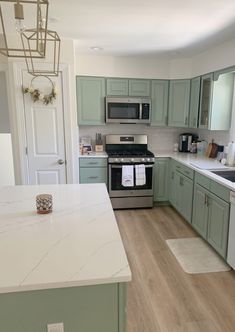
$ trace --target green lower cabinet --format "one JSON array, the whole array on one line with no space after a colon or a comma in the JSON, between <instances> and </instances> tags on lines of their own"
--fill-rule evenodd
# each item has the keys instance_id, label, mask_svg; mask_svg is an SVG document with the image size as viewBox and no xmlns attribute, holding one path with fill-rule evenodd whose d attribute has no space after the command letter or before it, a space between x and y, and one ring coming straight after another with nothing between
<instances>
[{"instance_id":1,"label":"green lower cabinet","mask_svg":"<svg viewBox=\"0 0 235 332\"><path fill-rule=\"evenodd\" d=\"M80 164L79 173L79 183L83 184L86 183L105 183L107 186L107 158L101 158L85 157L81 157L83 158L79 158L79 166Z\"/></svg>"},{"instance_id":2,"label":"green lower cabinet","mask_svg":"<svg viewBox=\"0 0 235 332\"><path fill-rule=\"evenodd\" d=\"M207 240L222 257L226 258L227 254L228 229L229 225L229 212L230 208L228 203L224 201L212 194L210 194L209 199L209 206L208 227Z\"/></svg>"},{"instance_id":3,"label":"green lower cabinet","mask_svg":"<svg viewBox=\"0 0 235 332\"><path fill-rule=\"evenodd\" d=\"M192 179L186 176L177 170L178 163L171 160L169 170L170 168L169 175L169 201L172 205L187 221L191 223L192 214L193 198L193 189L194 185ZM182 172L187 171L188 167L183 167ZM190 172L189 173L191 176Z\"/></svg>"},{"instance_id":4,"label":"green lower cabinet","mask_svg":"<svg viewBox=\"0 0 235 332\"><path fill-rule=\"evenodd\" d=\"M164 201L168 201L168 174L169 158L156 158L154 169L155 169L154 174L154 201L159 202Z\"/></svg>"},{"instance_id":5,"label":"green lower cabinet","mask_svg":"<svg viewBox=\"0 0 235 332\"><path fill-rule=\"evenodd\" d=\"M80 168L80 183L106 183L107 185L107 168L103 167L95 168Z\"/></svg>"},{"instance_id":6,"label":"green lower cabinet","mask_svg":"<svg viewBox=\"0 0 235 332\"><path fill-rule=\"evenodd\" d=\"M176 207L177 192L176 179L176 173L174 160L171 159L169 165L169 176L168 180L169 198L169 202L170 202L172 206Z\"/></svg>"},{"instance_id":7,"label":"green lower cabinet","mask_svg":"<svg viewBox=\"0 0 235 332\"><path fill-rule=\"evenodd\" d=\"M193 217L192 224L195 229L204 239L208 241L215 250L224 258L226 258L227 252L228 231L229 221L229 214L230 208L229 204L215 195L198 184L195 184L194 197L193 213Z\"/></svg>"},{"instance_id":8,"label":"green lower cabinet","mask_svg":"<svg viewBox=\"0 0 235 332\"><path fill-rule=\"evenodd\" d=\"M12 293L0 294L0 330L3 332L47 332L47 324L59 323L64 322L64 332L125 332L126 283L75 287Z\"/></svg>"},{"instance_id":9,"label":"green lower cabinet","mask_svg":"<svg viewBox=\"0 0 235 332\"><path fill-rule=\"evenodd\" d=\"M180 175L180 189L178 194L180 201L180 211L179 211L181 214L187 221L191 223L192 215L193 195L193 181L185 176L184 175Z\"/></svg>"},{"instance_id":10,"label":"green lower cabinet","mask_svg":"<svg viewBox=\"0 0 235 332\"><path fill-rule=\"evenodd\" d=\"M194 195L193 208L193 212L192 225L203 238L206 239L207 235L207 230L208 210L207 201L209 193L209 191L208 191L199 185L195 183Z\"/></svg>"}]
</instances>

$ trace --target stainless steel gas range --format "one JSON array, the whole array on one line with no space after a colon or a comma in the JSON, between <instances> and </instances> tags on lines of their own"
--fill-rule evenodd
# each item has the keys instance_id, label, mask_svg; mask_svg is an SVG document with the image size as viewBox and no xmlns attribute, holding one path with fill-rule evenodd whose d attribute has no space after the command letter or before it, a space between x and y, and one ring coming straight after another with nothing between
<instances>
[{"instance_id":1,"label":"stainless steel gas range","mask_svg":"<svg viewBox=\"0 0 235 332\"><path fill-rule=\"evenodd\" d=\"M147 148L147 135L106 135L106 151L108 155L108 188L113 208L116 209L153 207L153 177L154 155Z\"/></svg>"}]
</instances>

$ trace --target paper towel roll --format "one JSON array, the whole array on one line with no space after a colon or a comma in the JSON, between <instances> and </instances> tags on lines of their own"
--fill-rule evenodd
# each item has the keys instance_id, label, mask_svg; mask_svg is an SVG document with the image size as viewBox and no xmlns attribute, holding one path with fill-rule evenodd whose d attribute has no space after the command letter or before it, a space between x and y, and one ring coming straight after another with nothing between
<instances>
[{"instance_id":1,"label":"paper towel roll","mask_svg":"<svg viewBox=\"0 0 235 332\"><path fill-rule=\"evenodd\" d=\"M235 144L234 142L230 142L228 145L228 151L227 160L227 164L228 166L232 166L234 165L235 155Z\"/></svg>"}]
</instances>

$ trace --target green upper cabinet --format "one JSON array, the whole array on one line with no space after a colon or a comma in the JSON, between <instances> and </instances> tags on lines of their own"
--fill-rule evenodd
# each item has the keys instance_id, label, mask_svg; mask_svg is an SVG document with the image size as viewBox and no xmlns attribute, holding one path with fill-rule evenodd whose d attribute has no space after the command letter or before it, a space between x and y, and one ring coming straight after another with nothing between
<instances>
[{"instance_id":1,"label":"green upper cabinet","mask_svg":"<svg viewBox=\"0 0 235 332\"><path fill-rule=\"evenodd\" d=\"M107 86L107 95L112 96L128 96L128 90L129 92L128 85L128 79L114 78L107 78L106 82Z\"/></svg>"},{"instance_id":2,"label":"green upper cabinet","mask_svg":"<svg viewBox=\"0 0 235 332\"><path fill-rule=\"evenodd\" d=\"M140 79L129 79L129 96L142 96L146 97L150 96L150 80Z\"/></svg>"},{"instance_id":3,"label":"green upper cabinet","mask_svg":"<svg viewBox=\"0 0 235 332\"><path fill-rule=\"evenodd\" d=\"M216 72L215 74L210 74L202 76L201 87L200 103L199 116L199 128L205 128L211 130L229 130L231 125L231 117L233 97L234 81L234 73L220 73Z\"/></svg>"},{"instance_id":4,"label":"green upper cabinet","mask_svg":"<svg viewBox=\"0 0 235 332\"><path fill-rule=\"evenodd\" d=\"M189 106L190 90L190 80L171 80L170 82L169 101L169 111L168 118L169 116L168 124L169 126L174 127L188 127Z\"/></svg>"},{"instance_id":5,"label":"green upper cabinet","mask_svg":"<svg viewBox=\"0 0 235 332\"><path fill-rule=\"evenodd\" d=\"M107 78L106 81L106 91L108 96L130 96L149 97L150 95L150 80L140 79L115 78Z\"/></svg>"},{"instance_id":6,"label":"green upper cabinet","mask_svg":"<svg viewBox=\"0 0 235 332\"><path fill-rule=\"evenodd\" d=\"M99 77L87 77L77 76L76 79L77 87L76 85L77 97L78 125L101 125L105 124L105 78Z\"/></svg>"},{"instance_id":7,"label":"green upper cabinet","mask_svg":"<svg viewBox=\"0 0 235 332\"><path fill-rule=\"evenodd\" d=\"M189 110L189 127L192 128L197 128L198 126L198 118L199 110L200 94L201 77L196 77L191 80L190 103Z\"/></svg>"},{"instance_id":8,"label":"green upper cabinet","mask_svg":"<svg viewBox=\"0 0 235 332\"><path fill-rule=\"evenodd\" d=\"M151 125L154 126L167 126L168 103L169 84L169 80L152 80L151 83Z\"/></svg>"},{"instance_id":9,"label":"green upper cabinet","mask_svg":"<svg viewBox=\"0 0 235 332\"><path fill-rule=\"evenodd\" d=\"M213 88L213 74L208 74L203 76L202 75L201 86L200 106L199 117L199 128L209 128L209 119L211 107Z\"/></svg>"},{"instance_id":10,"label":"green upper cabinet","mask_svg":"<svg viewBox=\"0 0 235 332\"><path fill-rule=\"evenodd\" d=\"M156 158L154 168L155 168L154 177L154 201L168 201L168 172L169 158Z\"/></svg>"}]
</instances>

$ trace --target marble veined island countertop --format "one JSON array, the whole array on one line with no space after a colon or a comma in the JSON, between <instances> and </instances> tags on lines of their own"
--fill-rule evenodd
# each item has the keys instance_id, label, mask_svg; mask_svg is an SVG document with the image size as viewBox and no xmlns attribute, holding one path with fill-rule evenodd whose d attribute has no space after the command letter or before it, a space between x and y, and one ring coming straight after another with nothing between
<instances>
[{"instance_id":1,"label":"marble veined island countertop","mask_svg":"<svg viewBox=\"0 0 235 332\"><path fill-rule=\"evenodd\" d=\"M75 184L70 185L24 186L16 186L0 187L0 293L79 286L126 282L131 280L131 273L116 221L105 184ZM50 193L53 197L53 213L45 215L36 214L35 201L36 195L42 193Z\"/></svg>"}]
</instances>

